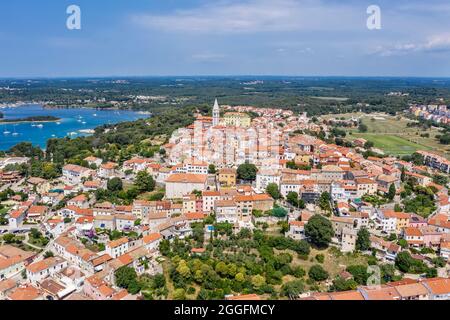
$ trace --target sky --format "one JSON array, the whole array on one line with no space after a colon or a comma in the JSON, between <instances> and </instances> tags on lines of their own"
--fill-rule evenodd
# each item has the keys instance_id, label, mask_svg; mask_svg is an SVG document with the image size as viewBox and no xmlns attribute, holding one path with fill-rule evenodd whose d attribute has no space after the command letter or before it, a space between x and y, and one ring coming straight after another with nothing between
<instances>
[{"instance_id":1,"label":"sky","mask_svg":"<svg viewBox=\"0 0 450 320\"><path fill-rule=\"evenodd\" d=\"M111 76L234 75L348 76L403 76L450 77L450 0L444 0L193 0L15 0L0 2L0 77L88 77ZM79 5L81 12L81 30L70 30L65 26L69 15L66 11L69 5ZM367 28L367 7L377 5L381 11L381 29L371 30Z\"/></svg>"}]
</instances>

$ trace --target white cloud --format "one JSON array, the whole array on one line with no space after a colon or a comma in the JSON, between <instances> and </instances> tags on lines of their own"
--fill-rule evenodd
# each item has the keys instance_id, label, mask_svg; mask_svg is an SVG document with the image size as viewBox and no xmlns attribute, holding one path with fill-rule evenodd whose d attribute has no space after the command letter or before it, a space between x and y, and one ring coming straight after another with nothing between
<instances>
[{"instance_id":1,"label":"white cloud","mask_svg":"<svg viewBox=\"0 0 450 320\"><path fill-rule=\"evenodd\" d=\"M206 52L204 53L197 53L192 55L192 59L203 62L214 62L223 60L226 56L225 54L221 54Z\"/></svg>"},{"instance_id":2,"label":"white cloud","mask_svg":"<svg viewBox=\"0 0 450 320\"><path fill-rule=\"evenodd\" d=\"M426 41L418 43L408 43L398 44L387 46L379 46L372 52L381 56L395 56L406 55L411 53L424 52L445 52L450 51L450 34L441 34L429 37Z\"/></svg>"},{"instance_id":3,"label":"white cloud","mask_svg":"<svg viewBox=\"0 0 450 320\"><path fill-rule=\"evenodd\" d=\"M140 14L132 16L132 20L139 25L150 28L174 32L193 32L197 34L213 33L217 34L297 31L302 30L343 30L359 24L363 27L365 22L365 11L335 3L333 4L310 0L247 0L238 2L219 1L192 9L180 10L164 15Z\"/></svg>"}]
</instances>

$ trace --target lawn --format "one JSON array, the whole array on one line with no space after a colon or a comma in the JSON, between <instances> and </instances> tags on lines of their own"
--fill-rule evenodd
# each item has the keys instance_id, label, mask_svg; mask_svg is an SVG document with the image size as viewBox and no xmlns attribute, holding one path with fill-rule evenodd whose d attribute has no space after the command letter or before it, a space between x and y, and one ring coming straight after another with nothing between
<instances>
[{"instance_id":1,"label":"lawn","mask_svg":"<svg viewBox=\"0 0 450 320\"><path fill-rule=\"evenodd\" d=\"M391 135L387 135L371 133L353 133L352 136L354 138L363 138L374 143L375 147L385 151L387 154L398 155L408 155L413 153L419 150L431 150L431 148L427 146L420 145L416 143L407 140L399 136Z\"/></svg>"},{"instance_id":2,"label":"lawn","mask_svg":"<svg viewBox=\"0 0 450 320\"><path fill-rule=\"evenodd\" d=\"M409 127L406 125L412 121L400 116L393 116L382 113L367 114L361 113L352 113L350 114L343 114L322 116L324 119L337 118L343 118L348 119L352 117L360 119L368 128L367 133L359 133L357 129L348 129L353 135L346 135L350 139L363 138L374 142L376 148L383 149L386 153L396 155L403 155L410 154L418 150L427 150L436 152L450 159L450 147L440 144L436 138L440 133L439 129L433 128L426 130L416 127ZM430 137L421 137L420 135L427 133Z\"/></svg>"}]
</instances>

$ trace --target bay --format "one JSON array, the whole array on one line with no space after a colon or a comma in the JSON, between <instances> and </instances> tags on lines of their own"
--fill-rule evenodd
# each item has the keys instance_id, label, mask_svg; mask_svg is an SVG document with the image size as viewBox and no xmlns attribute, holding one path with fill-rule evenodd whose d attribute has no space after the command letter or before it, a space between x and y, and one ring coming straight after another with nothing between
<instances>
[{"instance_id":1,"label":"bay","mask_svg":"<svg viewBox=\"0 0 450 320\"><path fill-rule=\"evenodd\" d=\"M121 122L132 121L142 118L146 118L150 115L132 111L112 110L99 110L84 108L50 109L45 108L41 105L25 105L17 107L12 107L0 108L0 112L4 113L4 119L17 119L35 116L53 116L61 119L58 121L52 122L32 123L28 122L20 123L0 123L0 150L6 150L21 142L30 142L35 145L45 148L47 140L56 137L60 138L68 136L72 138L89 134L80 132L80 130L84 130L93 129L104 124L113 124Z\"/></svg>"}]
</instances>

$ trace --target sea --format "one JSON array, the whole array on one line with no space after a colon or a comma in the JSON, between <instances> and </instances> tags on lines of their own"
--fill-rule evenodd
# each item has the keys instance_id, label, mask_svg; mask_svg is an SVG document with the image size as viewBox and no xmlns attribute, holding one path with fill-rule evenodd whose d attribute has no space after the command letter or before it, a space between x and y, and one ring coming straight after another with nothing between
<instances>
[{"instance_id":1,"label":"sea","mask_svg":"<svg viewBox=\"0 0 450 320\"><path fill-rule=\"evenodd\" d=\"M21 142L29 142L44 149L48 139L65 137L67 136L73 138L91 134L89 131L104 124L112 124L140 119L149 117L149 115L141 112L112 110L98 110L86 108L50 109L34 104L32 105L26 105L0 108L0 112L4 114L4 119L14 119L25 118L33 116L53 116L61 119L57 122L27 123L0 123L0 150L7 150L13 146Z\"/></svg>"}]
</instances>

